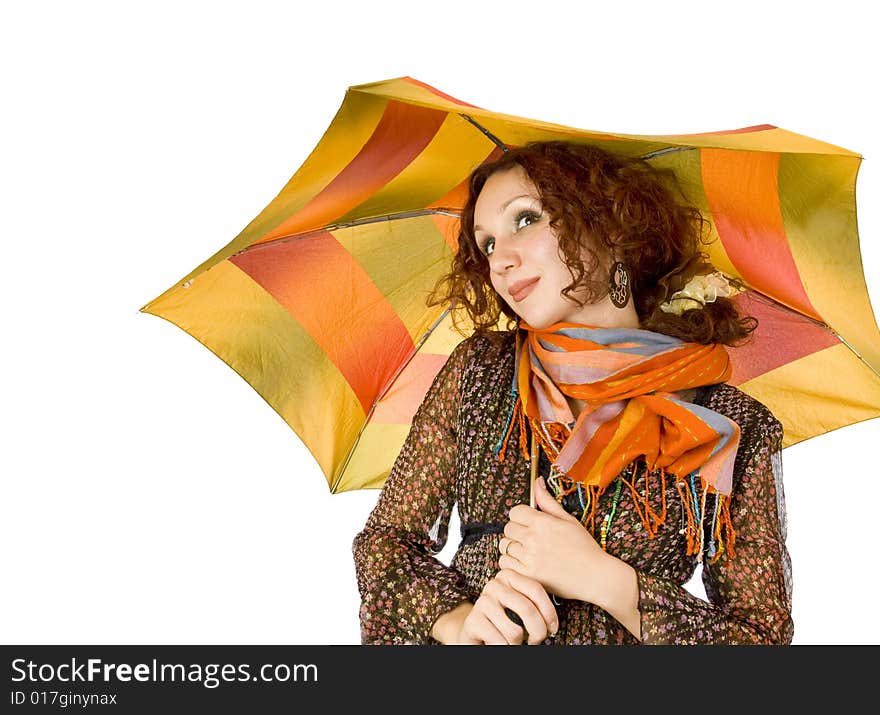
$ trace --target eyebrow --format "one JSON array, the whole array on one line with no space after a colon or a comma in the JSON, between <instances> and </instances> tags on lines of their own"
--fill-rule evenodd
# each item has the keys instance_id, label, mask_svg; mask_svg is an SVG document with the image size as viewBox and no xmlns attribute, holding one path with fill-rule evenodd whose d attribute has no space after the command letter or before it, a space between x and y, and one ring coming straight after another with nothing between
<instances>
[{"instance_id":1,"label":"eyebrow","mask_svg":"<svg viewBox=\"0 0 880 715\"><path fill-rule=\"evenodd\" d=\"M502 204L499 209L498 214L503 213L510 204L514 201L520 198L535 198L528 194L522 194L513 197ZM474 225L474 231L479 230L486 230L478 225Z\"/></svg>"}]
</instances>

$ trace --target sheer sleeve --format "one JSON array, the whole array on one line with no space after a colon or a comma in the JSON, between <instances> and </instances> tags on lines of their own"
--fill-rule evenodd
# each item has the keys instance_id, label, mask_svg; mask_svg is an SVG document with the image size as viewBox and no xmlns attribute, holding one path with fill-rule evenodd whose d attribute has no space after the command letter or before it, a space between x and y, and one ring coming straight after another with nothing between
<instances>
[{"instance_id":1,"label":"sheer sleeve","mask_svg":"<svg viewBox=\"0 0 880 715\"><path fill-rule=\"evenodd\" d=\"M730 507L731 520L735 529L734 556L724 553L713 563L704 553L702 579L709 602L695 596L671 581L638 572L642 642L648 644L789 644L793 636L793 624L791 616L791 563L785 543L786 527L781 455L782 426L775 419L760 423L761 434L732 496Z\"/></svg>"},{"instance_id":2,"label":"sheer sleeve","mask_svg":"<svg viewBox=\"0 0 880 715\"><path fill-rule=\"evenodd\" d=\"M469 339L457 346L436 376L414 417L407 437L364 528L354 539L353 552L361 604L359 612L362 644L412 644L437 643L429 635L438 617L468 599L465 583L459 572L446 566L435 557L445 546L451 512L455 499L458 415L461 377L471 353Z\"/></svg>"}]
</instances>

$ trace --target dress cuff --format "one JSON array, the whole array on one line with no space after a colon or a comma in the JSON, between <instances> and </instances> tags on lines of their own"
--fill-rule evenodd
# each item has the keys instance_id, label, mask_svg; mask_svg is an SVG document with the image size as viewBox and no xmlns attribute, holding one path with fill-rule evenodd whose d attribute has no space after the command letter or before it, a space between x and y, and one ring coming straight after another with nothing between
<instances>
[{"instance_id":1,"label":"dress cuff","mask_svg":"<svg viewBox=\"0 0 880 715\"><path fill-rule=\"evenodd\" d=\"M689 594L683 594L682 588L670 580L644 573L636 569L639 597L638 607L640 614L640 642L645 645L674 643L682 623L676 623L676 619L687 621L693 610L689 602Z\"/></svg>"}]
</instances>

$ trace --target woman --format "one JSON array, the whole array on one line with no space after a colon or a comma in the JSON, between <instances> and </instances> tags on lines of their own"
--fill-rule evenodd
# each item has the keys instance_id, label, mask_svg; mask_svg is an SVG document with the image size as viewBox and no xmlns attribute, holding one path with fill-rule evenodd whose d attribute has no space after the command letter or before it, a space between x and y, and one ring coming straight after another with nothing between
<instances>
[{"instance_id":1,"label":"woman","mask_svg":"<svg viewBox=\"0 0 880 715\"><path fill-rule=\"evenodd\" d=\"M362 642L476 644L790 643L792 637L790 560L785 545L785 518L781 476L781 425L763 405L729 384L730 366L725 347L747 339L757 322L739 315L728 296L737 288L711 267L700 247L705 223L697 210L677 197L665 175L645 162L570 143L544 142L515 149L473 172L452 271L438 286L431 304L452 299L467 312L476 332L457 346L429 389L372 514L353 546L360 593ZM457 503L463 538L449 568L434 557L446 543L449 515ZM700 562L708 603L683 589ZM496 331L500 313L517 322L513 330Z\"/></svg>"}]
</instances>

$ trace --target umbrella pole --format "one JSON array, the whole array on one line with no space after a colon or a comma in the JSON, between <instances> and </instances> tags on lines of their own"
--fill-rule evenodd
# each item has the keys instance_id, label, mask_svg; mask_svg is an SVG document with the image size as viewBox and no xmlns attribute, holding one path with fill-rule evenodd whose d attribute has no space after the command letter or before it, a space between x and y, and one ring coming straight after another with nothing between
<instances>
[{"instance_id":1,"label":"umbrella pole","mask_svg":"<svg viewBox=\"0 0 880 715\"><path fill-rule=\"evenodd\" d=\"M532 432L530 461L531 471L529 497L529 503L532 508L535 508L536 504L535 495L535 483L538 473L538 465L539 461L538 448L538 444L534 432Z\"/></svg>"}]
</instances>

